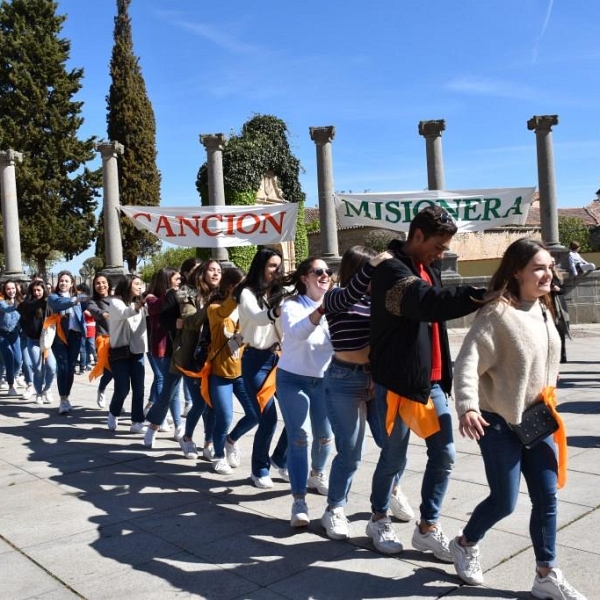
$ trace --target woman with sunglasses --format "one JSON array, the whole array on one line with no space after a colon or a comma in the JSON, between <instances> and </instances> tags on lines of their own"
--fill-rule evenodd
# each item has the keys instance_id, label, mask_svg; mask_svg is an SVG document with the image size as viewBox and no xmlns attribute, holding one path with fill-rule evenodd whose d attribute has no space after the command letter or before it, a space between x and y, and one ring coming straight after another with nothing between
<instances>
[{"instance_id":1,"label":"woman with sunglasses","mask_svg":"<svg viewBox=\"0 0 600 600\"><path fill-rule=\"evenodd\" d=\"M308 488L313 488L323 495L328 493L328 481L325 469L331 450L333 438L331 426L327 417L323 389L323 377L332 355L332 349L327 322L321 305L325 295L330 288L332 272L323 260L312 257L303 261L294 272L287 277L284 283L293 287L295 294L284 302L281 308L281 320L283 333L282 350L276 376L277 395L289 439L288 459L287 463L293 499L290 523L292 527L301 527L309 524L308 508L305 499ZM312 438L310 472L308 456L309 438Z\"/></svg>"},{"instance_id":2,"label":"woman with sunglasses","mask_svg":"<svg viewBox=\"0 0 600 600\"><path fill-rule=\"evenodd\" d=\"M258 250L253 259L246 277L233 292L233 297L238 303L238 312L240 328L246 346L242 358L242 375L245 387L255 409L258 419L258 427L254 439L251 463L251 479L256 487L265 489L274 487L269 474L271 465L275 466L284 480L289 480L286 468L287 438L284 428L271 458L270 448L277 424L277 410L273 396L264 399L261 407L258 396L269 375L277 365L279 344L281 339L279 316L280 305L284 290L280 282L282 275L282 255L278 250L267 247Z\"/></svg>"}]
</instances>

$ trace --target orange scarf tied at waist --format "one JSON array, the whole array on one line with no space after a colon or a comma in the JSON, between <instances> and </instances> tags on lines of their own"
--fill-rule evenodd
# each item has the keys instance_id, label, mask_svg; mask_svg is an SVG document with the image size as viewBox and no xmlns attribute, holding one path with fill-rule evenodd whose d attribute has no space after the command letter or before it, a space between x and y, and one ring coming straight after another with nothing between
<instances>
[{"instance_id":1,"label":"orange scarf tied at waist","mask_svg":"<svg viewBox=\"0 0 600 600\"><path fill-rule=\"evenodd\" d=\"M424 439L440 431L439 420L432 400L430 397L426 405L401 396L388 390L386 398L387 405L386 422L386 429L388 436L391 435L396 417L398 414L402 420L415 434Z\"/></svg>"},{"instance_id":2,"label":"orange scarf tied at waist","mask_svg":"<svg viewBox=\"0 0 600 600\"><path fill-rule=\"evenodd\" d=\"M109 358L109 336L105 334L96 337L97 362L89 375L89 380L90 382L97 377L102 376L105 369L111 370Z\"/></svg>"},{"instance_id":3,"label":"orange scarf tied at waist","mask_svg":"<svg viewBox=\"0 0 600 600\"><path fill-rule=\"evenodd\" d=\"M213 407L210 397L209 388L209 378L212 371L212 364L208 359L199 373L198 377L201 377L200 386L201 395L204 401L209 407Z\"/></svg>"},{"instance_id":4,"label":"orange scarf tied at waist","mask_svg":"<svg viewBox=\"0 0 600 600\"><path fill-rule=\"evenodd\" d=\"M67 345L67 339L61 324L61 314L55 313L46 317L43 323L43 328L48 327L54 325L56 328L56 333L61 340ZM44 351L44 358L47 358L48 351Z\"/></svg>"},{"instance_id":5,"label":"orange scarf tied at waist","mask_svg":"<svg viewBox=\"0 0 600 600\"><path fill-rule=\"evenodd\" d=\"M547 405L558 424L558 429L553 435L554 440L558 451L558 477L557 486L559 490L565 486L567 479L567 470L568 454L566 430L563 419L556 410L557 404L556 390L551 385L543 389L540 396L542 401Z\"/></svg>"}]
</instances>

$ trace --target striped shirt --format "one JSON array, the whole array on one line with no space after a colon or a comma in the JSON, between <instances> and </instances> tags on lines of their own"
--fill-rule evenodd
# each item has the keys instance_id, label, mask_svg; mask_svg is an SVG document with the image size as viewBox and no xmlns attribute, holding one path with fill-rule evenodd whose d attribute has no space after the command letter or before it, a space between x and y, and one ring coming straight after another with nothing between
<instances>
[{"instance_id":1,"label":"striped shirt","mask_svg":"<svg viewBox=\"0 0 600 600\"><path fill-rule=\"evenodd\" d=\"M371 298L366 294L374 269L368 261L360 271L356 273L345 288L333 288L326 293L323 303L329 328L331 342L335 352L359 350L369 346Z\"/></svg>"}]
</instances>

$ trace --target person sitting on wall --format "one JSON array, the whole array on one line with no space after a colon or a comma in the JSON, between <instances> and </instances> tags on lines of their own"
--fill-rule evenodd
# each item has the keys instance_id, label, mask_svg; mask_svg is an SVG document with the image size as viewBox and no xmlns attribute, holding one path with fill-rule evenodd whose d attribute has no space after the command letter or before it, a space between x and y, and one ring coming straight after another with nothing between
<instances>
[{"instance_id":1,"label":"person sitting on wall","mask_svg":"<svg viewBox=\"0 0 600 600\"><path fill-rule=\"evenodd\" d=\"M578 241L572 241L569 246L570 250L569 255L569 272L574 276L587 272L592 271L596 269L596 265L583 259L579 253L580 245Z\"/></svg>"}]
</instances>

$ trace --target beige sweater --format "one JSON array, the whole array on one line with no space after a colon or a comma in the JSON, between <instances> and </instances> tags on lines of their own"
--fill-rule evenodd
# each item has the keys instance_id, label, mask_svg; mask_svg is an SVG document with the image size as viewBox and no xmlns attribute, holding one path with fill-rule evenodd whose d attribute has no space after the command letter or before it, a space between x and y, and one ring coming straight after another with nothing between
<instances>
[{"instance_id":1,"label":"beige sweater","mask_svg":"<svg viewBox=\"0 0 600 600\"><path fill-rule=\"evenodd\" d=\"M523 411L534 402L543 388L548 385L555 386L558 376L560 345L560 339L549 312L545 320L541 304L537 301L533 303L523 303L520 308L513 307L504 302L492 303L480 309L456 359L454 370L454 394L457 412L460 417L469 410L483 410L499 414L510 424L521 423Z\"/></svg>"}]
</instances>

